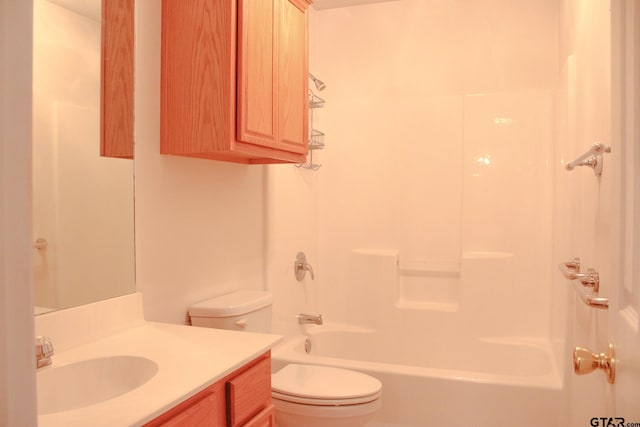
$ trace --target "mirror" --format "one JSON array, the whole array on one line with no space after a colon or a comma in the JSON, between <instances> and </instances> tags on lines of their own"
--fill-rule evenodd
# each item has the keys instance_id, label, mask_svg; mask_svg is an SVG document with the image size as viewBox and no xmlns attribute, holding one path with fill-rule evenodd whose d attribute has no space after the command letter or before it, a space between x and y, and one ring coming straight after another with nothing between
<instances>
[{"instance_id":1,"label":"mirror","mask_svg":"<svg viewBox=\"0 0 640 427\"><path fill-rule=\"evenodd\" d=\"M33 87L33 188L34 290L35 314L89 303L129 293L135 292L133 189L133 154L133 0L86 0L34 0ZM130 63L122 67L114 67L102 60L101 50L115 41L120 56ZM117 10L118 24L102 38L102 33L109 22L102 22L103 11L112 6ZM130 153L105 157L104 144L119 146L131 145ZM131 47L126 53L120 40L129 38L124 45ZM105 19L112 19L113 14L106 12Z\"/></svg>"}]
</instances>

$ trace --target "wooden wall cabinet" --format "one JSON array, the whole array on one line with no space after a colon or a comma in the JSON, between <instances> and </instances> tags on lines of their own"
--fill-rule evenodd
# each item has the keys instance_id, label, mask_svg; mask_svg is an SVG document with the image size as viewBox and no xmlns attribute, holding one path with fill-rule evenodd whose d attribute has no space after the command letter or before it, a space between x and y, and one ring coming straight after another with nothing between
<instances>
[{"instance_id":1,"label":"wooden wall cabinet","mask_svg":"<svg viewBox=\"0 0 640 427\"><path fill-rule=\"evenodd\" d=\"M271 401L271 364L270 351L261 356L151 421L142 427L183 427L187 426L210 427L235 427L239 426L254 427L275 427L275 411Z\"/></svg>"},{"instance_id":2,"label":"wooden wall cabinet","mask_svg":"<svg viewBox=\"0 0 640 427\"><path fill-rule=\"evenodd\" d=\"M307 9L313 0L163 0L162 8L161 113L161 153L244 163L304 162L308 148L308 38Z\"/></svg>"}]
</instances>

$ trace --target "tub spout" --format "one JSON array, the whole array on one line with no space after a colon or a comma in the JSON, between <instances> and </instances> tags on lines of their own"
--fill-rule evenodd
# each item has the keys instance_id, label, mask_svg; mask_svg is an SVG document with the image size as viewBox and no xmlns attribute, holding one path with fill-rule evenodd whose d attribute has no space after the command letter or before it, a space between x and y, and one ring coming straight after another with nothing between
<instances>
[{"instance_id":1,"label":"tub spout","mask_svg":"<svg viewBox=\"0 0 640 427\"><path fill-rule=\"evenodd\" d=\"M321 314L317 316L313 315L305 314L302 313L298 315L298 323L301 324L313 324L322 325L323 323L322 315Z\"/></svg>"}]
</instances>

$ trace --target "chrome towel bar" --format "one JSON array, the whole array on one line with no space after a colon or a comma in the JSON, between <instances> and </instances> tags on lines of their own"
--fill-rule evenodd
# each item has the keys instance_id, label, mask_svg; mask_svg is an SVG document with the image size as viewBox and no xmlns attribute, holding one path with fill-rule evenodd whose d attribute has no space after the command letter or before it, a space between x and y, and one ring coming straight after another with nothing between
<instances>
[{"instance_id":1,"label":"chrome towel bar","mask_svg":"<svg viewBox=\"0 0 640 427\"><path fill-rule=\"evenodd\" d=\"M602 153L611 153L611 147L608 147L601 143L594 143L592 147L586 152L573 161L566 164L565 168L570 171L574 169L577 166L587 166L592 168L596 176L602 175L603 161Z\"/></svg>"}]
</instances>

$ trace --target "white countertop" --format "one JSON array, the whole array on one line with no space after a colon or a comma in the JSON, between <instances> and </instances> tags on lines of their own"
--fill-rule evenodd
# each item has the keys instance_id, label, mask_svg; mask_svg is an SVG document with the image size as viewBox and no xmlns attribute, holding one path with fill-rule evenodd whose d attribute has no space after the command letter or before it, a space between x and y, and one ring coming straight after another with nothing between
<instances>
[{"instance_id":1,"label":"white countertop","mask_svg":"<svg viewBox=\"0 0 640 427\"><path fill-rule=\"evenodd\" d=\"M63 364L94 358L119 355L139 356L154 360L159 368L155 376L137 389L103 402L78 409L38 416L39 427L107 426L111 427L138 426L151 420L265 352L282 338L277 335L251 333L150 322L143 322L142 324L94 341L54 354L52 366L40 369L50 369Z\"/></svg>"}]
</instances>

